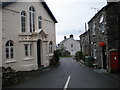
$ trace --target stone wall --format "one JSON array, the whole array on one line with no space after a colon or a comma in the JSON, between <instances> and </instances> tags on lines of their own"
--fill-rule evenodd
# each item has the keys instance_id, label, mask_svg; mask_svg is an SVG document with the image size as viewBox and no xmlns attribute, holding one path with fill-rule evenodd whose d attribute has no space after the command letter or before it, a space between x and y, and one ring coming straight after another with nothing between
<instances>
[{"instance_id":1,"label":"stone wall","mask_svg":"<svg viewBox=\"0 0 120 90\"><path fill-rule=\"evenodd\" d=\"M80 41L81 51L82 51L84 55L89 55L90 57L90 41L89 34L89 30L85 32L81 35L80 36Z\"/></svg>"},{"instance_id":2,"label":"stone wall","mask_svg":"<svg viewBox=\"0 0 120 90\"><path fill-rule=\"evenodd\" d=\"M120 44L119 46L120 40L120 29L119 31L120 27L119 29L120 24L119 17L120 17L119 14L119 6L118 6L120 3L119 4L117 3L111 3L111 4L106 10L106 18L107 16L106 20L107 24L108 38L108 50L114 49L118 51L120 50Z\"/></svg>"}]
</instances>

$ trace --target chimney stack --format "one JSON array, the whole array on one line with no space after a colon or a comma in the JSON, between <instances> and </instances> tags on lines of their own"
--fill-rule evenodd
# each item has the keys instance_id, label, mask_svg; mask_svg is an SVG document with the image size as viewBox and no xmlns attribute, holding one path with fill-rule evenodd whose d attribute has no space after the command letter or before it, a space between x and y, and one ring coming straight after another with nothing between
<instances>
[{"instance_id":1,"label":"chimney stack","mask_svg":"<svg viewBox=\"0 0 120 90\"><path fill-rule=\"evenodd\" d=\"M64 41L66 38L66 36L64 36Z\"/></svg>"},{"instance_id":2,"label":"chimney stack","mask_svg":"<svg viewBox=\"0 0 120 90\"><path fill-rule=\"evenodd\" d=\"M70 38L73 38L73 35L71 33Z\"/></svg>"}]
</instances>

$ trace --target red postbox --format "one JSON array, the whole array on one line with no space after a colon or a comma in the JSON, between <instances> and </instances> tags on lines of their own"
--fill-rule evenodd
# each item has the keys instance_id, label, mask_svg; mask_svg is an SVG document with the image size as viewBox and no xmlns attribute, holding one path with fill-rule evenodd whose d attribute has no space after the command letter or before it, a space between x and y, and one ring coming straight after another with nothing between
<instances>
[{"instance_id":1,"label":"red postbox","mask_svg":"<svg viewBox=\"0 0 120 90\"><path fill-rule=\"evenodd\" d=\"M119 61L119 52L115 51L111 51L113 52L110 52L110 68L113 70L118 70L120 68Z\"/></svg>"}]
</instances>

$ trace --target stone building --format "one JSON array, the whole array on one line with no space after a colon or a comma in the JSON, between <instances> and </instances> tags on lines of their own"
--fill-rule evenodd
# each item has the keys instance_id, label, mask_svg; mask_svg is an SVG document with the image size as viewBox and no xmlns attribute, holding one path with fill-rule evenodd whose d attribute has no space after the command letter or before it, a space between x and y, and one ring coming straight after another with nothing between
<instances>
[{"instance_id":1,"label":"stone building","mask_svg":"<svg viewBox=\"0 0 120 90\"><path fill-rule=\"evenodd\" d=\"M109 72L111 70L111 66L119 69L120 70L120 1L118 0L119 2L114 2L108 3L107 7L106 8L106 22L108 23L106 23L107 39L107 57L108 63L107 61L108 65L107 64ZM112 57L110 53L112 52L115 51L113 52L117 54L113 56L112 54Z\"/></svg>"},{"instance_id":2,"label":"stone building","mask_svg":"<svg viewBox=\"0 0 120 90\"><path fill-rule=\"evenodd\" d=\"M106 22L107 29L106 27L107 34L108 46L108 50L112 49L116 49L118 52L120 49L120 2L115 2L117 3L113 2L115 3L109 3L107 8L106 9L106 20L107 24Z\"/></svg>"},{"instance_id":3,"label":"stone building","mask_svg":"<svg viewBox=\"0 0 120 90\"><path fill-rule=\"evenodd\" d=\"M65 51L69 51L71 55L76 55L74 54L78 51L80 51L80 43L76 40L75 40L73 35L71 34L69 38L66 38L66 36L64 36L64 40L59 43L58 46L59 51L60 50L64 49Z\"/></svg>"},{"instance_id":4,"label":"stone building","mask_svg":"<svg viewBox=\"0 0 120 90\"><path fill-rule=\"evenodd\" d=\"M0 29L0 33L2 30L2 39L2 41L0 37L0 47L3 47L2 48L2 66L7 67L11 67L16 70L19 71L24 71L35 70L41 67L48 67L49 65L49 60L53 55L53 51L56 50L56 36L55 25L57 22L57 21L53 15L49 8L45 2L41 2L40 0L36 0L36 2L4 2L3 1L2 6L0 9L2 12L2 29ZM1 52L1 48L0 49Z\"/></svg>"},{"instance_id":5,"label":"stone building","mask_svg":"<svg viewBox=\"0 0 120 90\"><path fill-rule=\"evenodd\" d=\"M85 56L90 56L90 35L89 30L85 32L78 37L80 37L80 41L81 53L82 51Z\"/></svg>"},{"instance_id":6,"label":"stone building","mask_svg":"<svg viewBox=\"0 0 120 90\"><path fill-rule=\"evenodd\" d=\"M111 50L113 50L119 52L120 48L120 36L119 38L120 34L120 8L119 10L120 6L120 2L113 2L109 3L98 12L88 23L89 25L90 35L91 55L97 60L98 66L99 67L104 69L108 69L111 67L109 66L110 60L110 56L109 54ZM104 48L98 44L102 43L100 42L104 42L105 44ZM120 59L119 62L120 64Z\"/></svg>"},{"instance_id":7,"label":"stone building","mask_svg":"<svg viewBox=\"0 0 120 90\"><path fill-rule=\"evenodd\" d=\"M88 23L89 24L90 36L90 43L91 51L91 55L97 60L98 66L103 68L103 62L102 49L99 45L100 42L104 42L107 43L107 37L105 27L106 29L105 24L106 26L106 22L105 18L106 20L105 7L101 9ZM105 51L106 53L106 50Z\"/></svg>"}]
</instances>

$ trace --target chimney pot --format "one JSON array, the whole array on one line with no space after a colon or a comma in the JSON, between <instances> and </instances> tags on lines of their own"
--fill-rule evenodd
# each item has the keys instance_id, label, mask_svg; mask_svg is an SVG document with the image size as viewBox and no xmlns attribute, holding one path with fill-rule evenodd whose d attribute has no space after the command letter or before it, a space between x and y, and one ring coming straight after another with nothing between
<instances>
[{"instance_id":1,"label":"chimney pot","mask_svg":"<svg viewBox=\"0 0 120 90\"><path fill-rule=\"evenodd\" d=\"M73 34L72 35L71 33L70 38L73 38Z\"/></svg>"},{"instance_id":2,"label":"chimney pot","mask_svg":"<svg viewBox=\"0 0 120 90\"><path fill-rule=\"evenodd\" d=\"M64 36L64 41L66 38L66 36Z\"/></svg>"}]
</instances>

